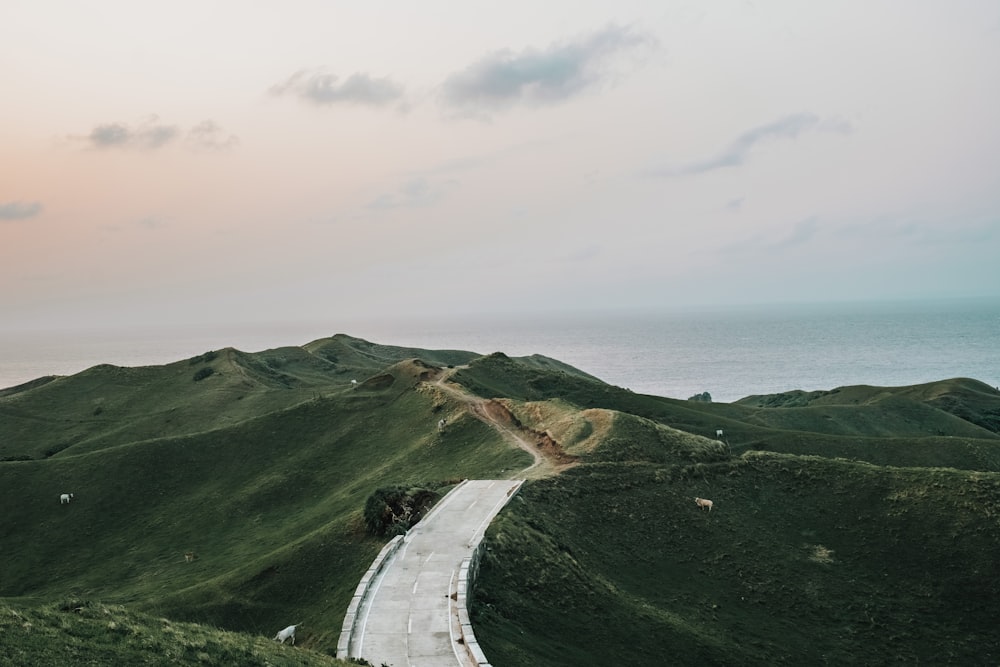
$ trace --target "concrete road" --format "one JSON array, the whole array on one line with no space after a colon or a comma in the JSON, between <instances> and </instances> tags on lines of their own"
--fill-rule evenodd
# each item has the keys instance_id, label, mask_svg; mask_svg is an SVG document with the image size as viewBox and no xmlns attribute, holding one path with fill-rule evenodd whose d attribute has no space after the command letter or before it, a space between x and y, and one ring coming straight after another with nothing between
<instances>
[{"instance_id":1,"label":"concrete road","mask_svg":"<svg viewBox=\"0 0 1000 667\"><path fill-rule=\"evenodd\" d=\"M374 665L386 664L392 667L453 667L475 664L459 641L458 621L450 595L455 589L462 560L471 556L491 520L521 484L521 480L467 480L442 499L434 509L405 536L403 542L371 582L367 597L359 609L349 649L349 656L364 658Z\"/></svg>"}]
</instances>

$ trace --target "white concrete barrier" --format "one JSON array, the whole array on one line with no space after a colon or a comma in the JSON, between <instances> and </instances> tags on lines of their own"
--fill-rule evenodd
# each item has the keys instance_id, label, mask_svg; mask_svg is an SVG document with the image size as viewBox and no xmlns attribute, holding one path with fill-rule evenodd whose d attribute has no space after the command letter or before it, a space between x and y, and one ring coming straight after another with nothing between
<instances>
[{"instance_id":1,"label":"white concrete barrier","mask_svg":"<svg viewBox=\"0 0 1000 667\"><path fill-rule=\"evenodd\" d=\"M384 546L362 578L356 589L344 618L337 648L337 659L347 660L351 641L355 632L358 610L368 594L371 582L403 542L403 535L397 535Z\"/></svg>"}]
</instances>

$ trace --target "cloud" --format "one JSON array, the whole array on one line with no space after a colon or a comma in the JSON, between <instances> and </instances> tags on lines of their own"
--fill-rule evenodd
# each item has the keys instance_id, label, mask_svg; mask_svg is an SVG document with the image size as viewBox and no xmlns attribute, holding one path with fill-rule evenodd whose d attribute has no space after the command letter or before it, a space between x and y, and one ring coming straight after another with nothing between
<instances>
[{"instance_id":1,"label":"cloud","mask_svg":"<svg viewBox=\"0 0 1000 667\"><path fill-rule=\"evenodd\" d=\"M103 150L115 149L152 151L163 147L177 139L184 138L185 144L191 149L197 151L226 151L238 145L239 140L236 135L230 134L212 120L205 120L191 127L185 134L179 126L160 123L158 117L154 115L135 125L118 122L114 122L97 125L82 139L92 148Z\"/></svg>"},{"instance_id":2,"label":"cloud","mask_svg":"<svg viewBox=\"0 0 1000 667\"><path fill-rule=\"evenodd\" d=\"M322 70L311 72L301 69L283 83L272 86L269 91L272 95L279 96L290 94L310 103L323 106L342 104L350 104L372 106L385 106L402 99L404 87L387 77L374 78L365 73L354 73L341 82L338 76Z\"/></svg>"},{"instance_id":3,"label":"cloud","mask_svg":"<svg viewBox=\"0 0 1000 667\"><path fill-rule=\"evenodd\" d=\"M9 221L29 219L38 215L42 210L42 205L38 202L25 202L16 201L10 202L0 203L0 221Z\"/></svg>"},{"instance_id":4,"label":"cloud","mask_svg":"<svg viewBox=\"0 0 1000 667\"><path fill-rule=\"evenodd\" d=\"M161 219L154 216L147 216L135 221L135 225L147 229L155 229L160 227L164 223Z\"/></svg>"},{"instance_id":5,"label":"cloud","mask_svg":"<svg viewBox=\"0 0 1000 667\"><path fill-rule=\"evenodd\" d=\"M753 128L740 135L723 150L715 156L676 167L650 170L649 174L656 176L683 176L694 175L723 168L739 166L745 163L754 149L759 144L782 139L795 139L801 134L808 131L821 131L845 134L852 131L850 124L845 121L838 119L823 121L817 116L811 113L796 113L773 122Z\"/></svg>"},{"instance_id":6,"label":"cloud","mask_svg":"<svg viewBox=\"0 0 1000 667\"><path fill-rule=\"evenodd\" d=\"M118 122L102 124L95 127L86 138L91 147L99 149L125 148L129 149L150 150L159 148L170 142L180 134L180 130L176 126L160 124L157 116L152 116L134 127Z\"/></svg>"},{"instance_id":7,"label":"cloud","mask_svg":"<svg viewBox=\"0 0 1000 667\"><path fill-rule=\"evenodd\" d=\"M798 221L793 227L792 231L786 237L775 242L770 245L771 248L784 249L800 246L808 243L814 238L819 230L818 219L814 216Z\"/></svg>"},{"instance_id":8,"label":"cloud","mask_svg":"<svg viewBox=\"0 0 1000 667\"><path fill-rule=\"evenodd\" d=\"M571 42L554 44L543 50L528 48L517 54L506 48L489 54L465 69L449 76L442 86L442 99L449 107L470 112L486 113L506 109L518 104L541 106L563 102L606 80L609 76L608 63L614 55L643 46L655 45L653 37L613 25Z\"/></svg>"},{"instance_id":9,"label":"cloud","mask_svg":"<svg viewBox=\"0 0 1000 667\"><path fill-rule=\"evenodd\" d=\"M446 193L446 189L455 183L450 181L436 186L429 182L423 176L415 176L404 182L392 193L386 193L378 196L368 203L366 208L370 210L387 210L405 207L423 207L433 205L442 199Z\"/></svg>"},{"instance_id":10,"label":"cloud","mask_svg":"<svg viewBox=\"0 0 1000 667\"><path fill-rule=\"evenodd\" d=\"M207 151L225 151L233 148L240 143L236 135L228 134L217 124L211 120L206 120L191 128L188 132L186 138L188 144L196 150Z\"/></svg>"},{"instance_id":11,"label":"cloud","mask_svg":"<svg viewBox=\"0 0 1000 667\"><path fill-rule=\"evenodd\" d=\"M769 253L777 253L782 254L793 248L800 248L809 245L821 235L829 231L820 225L820 218L814 215L800 220L792 224L790 228L786 228L754 233L750 235L739 239L728 241L715 250L728 254L747 256L758 256Z\"/></svg>"},{"instance_id":12,"label":"cloud","mask_svg":"<svg viewBox=\"0 0 1000 667\"><path fill-rule=\"evenodd\" d=\"M965 216L948 216L934 220L915 218L910 214L851 223L843 226L839 231L841 237L853 241L882 244L888 247L896 247L902 245L921 246L933 248L948 246L975 246L981 248L997 244L1000 240L1000 220L995 217L984 217L977 219L969 219Z\"/></svg>"}]
</instances>

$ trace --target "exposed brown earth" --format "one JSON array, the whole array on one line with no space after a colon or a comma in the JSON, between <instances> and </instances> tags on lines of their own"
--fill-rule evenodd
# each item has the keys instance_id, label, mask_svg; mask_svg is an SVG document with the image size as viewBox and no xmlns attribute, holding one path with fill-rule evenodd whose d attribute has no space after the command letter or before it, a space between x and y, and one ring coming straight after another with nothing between
<instances>
[{"instance_id":1,"label":"exposed brown earth","mask_svg":"<svg viewBox=\"0 0 1000 667\"><path fill-rule=\"evenodd\" d=\"M504 402L496 399L485 399L468 393L460 386L448 381L455 369L442 370L426 380L463 406L468 413L491 426L534 457L534 464L516 474L521 478L536 478L554 475L576 465L579 460L578 456L568 453L562 445L546 430L540 430L524 425Z\"/></svg>"}]
</instances>

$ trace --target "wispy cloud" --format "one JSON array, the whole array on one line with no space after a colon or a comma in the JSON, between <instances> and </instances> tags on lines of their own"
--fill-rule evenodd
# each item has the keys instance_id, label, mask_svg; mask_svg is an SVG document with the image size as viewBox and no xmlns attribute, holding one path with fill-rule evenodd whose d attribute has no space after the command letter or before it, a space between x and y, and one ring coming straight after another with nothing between
<instances>
[{"instance_id":1,"label":"wispy cloud","mask_svg":"<svg viewBox=\"0 0 1000 667\"><path fill-rule=\"evenodd\" d=\"M186 135L186 140L189 146L198 151L227 151L240 144L237 135L227 133L224 129L212 120L205 120L191 128Z\"/></svg>"},{"instance_id":2,"label":"wispy cloud","mask_svg":"<svg viewBox=\"0 0 1000 667\"><path fill-rule=\"evenodd\" d=\"M356 72L343 80L335 74L322 70L300 70L284 82L270 87L269 92L274 96L293 95L304 101L322 106L349 104L380 107L389 105L402 99L404 92L404 87L388 77L374 78L366 73Z\"/></svg>"},{"instance_id":3,"label":"wispy cloud","mask_svg":"<svg viewBox=\"0 0 1000 667\"><path fill-rule=\"evenodd\" d=\"M176 138L180 133L179 127L173 125L161 124L157 116L151 116L134 127L124 123L115 122L98 125L91 130L86 139L90 146L97 149L126 149L151 150L159 148Z\"/></svg>"},{"instance_id":4,"label":"wispy cloud","mask_svg":"<svg viewBox=\"0 0 1000 667\"><path fill-rule=\"evenodd\" d=\"M768 247L780 249L786 249L804 245L810 242L817 234L820 230L818 218L814 216L796 222L790 233L783 238L771 243Z\"/></svg>"},{"instance_id":5,"label":"wispy cloud","mask_svg":"<svg viewBox=\"0 0 1000 667\"><path fill-rule=\"evenodd\" d=\"M485 56L465 69L448 76L442 87L442 100L451 108L474 114L488 114L520 104L538 106L563 102L607 80L610 74L610 60L617 54L657 43L653 37L627 28L613 25L570 42L553 44L544 50L530 48L517 53L507 49L496 51Z\"/></svg>"},{"instance_id":6,"label":"wispy cloud","mask_svg":"<svg viewBox=\"0 0 1000 667\"><path fill-rule=\"evenodd\" d=\"M435 204L445 196L447 190L454 182L433 183L421 176L415 176L403 182L394 192L381 194L368 203L366 208L370 210L386 210L407 207L423 207Z\"/></svg>"},{"instance_id":7,"label":"wispy cloud","mask_svg":"<svg viewBox=\"0 0 1000 667\"><path fill-rule=\"evenodd\" d=\"M753 256L765 253L784 253L793 248L801 248L811 244L827 231L821 224L821 219L814 215L799 220L788 227L761 232L756 232L742 238L728 241L716 249L721 252L734 255Z\"/></svg>"},{"instance_id":8,"label":"wispy cloud","mask_svg":"<svg viewBox=\"0 0 1000 667\"><path fill-rule=\"evenodd\" d=\"M994 216L949 216L943 219L931 220L905 215L907 216L887 217L844 225L838 232L842 238L873 243L882 243L889 246L906 245L933 247L941 247L951 245L988 247L1000 243L1000 219Z\"/></svg>"},{"instance_id":9,"label":"wispy cloud","mask_svg":"<svg viewBox=\"0 0 1000 667\"><path fill-rule=\"evenodd\" d=\"M42 210L42 205L38 202L28 202L15 201L11 202L0 203L0 221L11 221L28 219L37 216Z\"/></svg>"},{"instance_id":10,"label":"wispy cloud","mask_svg":"<svg viewBox=\"0 0 1000 667\"><path fill-rule=\"evenodd\" d=\"M70 137L76 141L82 141L92 149L101 150L127 150L150 151L160 149L176 141L183 139L184 143L189 149L200 152L229 150L240 144L237 135L229 133L213 120L205 120L193 126L185 132L179 125L161 123L158 117L153 115L135 124L112 122L97 125L85 136Z\"/></svg>"},{"instance_id":11,"label":"wispy cloud","mask_svg":"<svg viewBox=\"0 0 1000 667\"><path fill-rule=\"evenodd\" d=\"M136 226L151 230L161 227L163 224L163 220L157 217L149 215L151 216L146 216L135 221Z\"/></svg>"},{"instance_id":12,"label":"wispy cloud","mask_svg":"<svg viewBox=\"0 0 1000 667\"><path fill-rule=\"evenodd\" d=\"M753 128L741 134L719 153L711 157L674 167L663 167L650 170L647 174L655 176L686 176L699 174L719 169L743 165L758 145L777 140L793 140L803 133L811 131L822 131L846 134L852 131L850 124L838 119L823 121L813 113L797 113L782 118L770 123Z\"/></svg>"}]
</instances>

